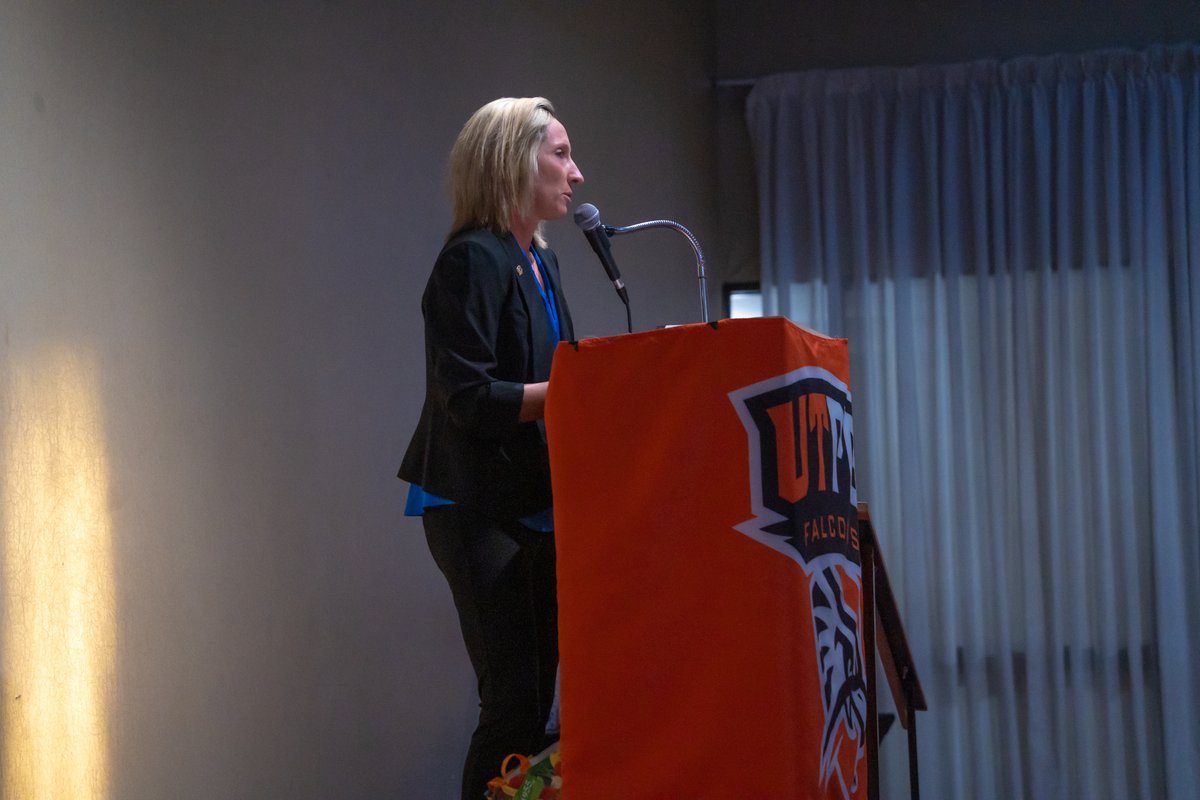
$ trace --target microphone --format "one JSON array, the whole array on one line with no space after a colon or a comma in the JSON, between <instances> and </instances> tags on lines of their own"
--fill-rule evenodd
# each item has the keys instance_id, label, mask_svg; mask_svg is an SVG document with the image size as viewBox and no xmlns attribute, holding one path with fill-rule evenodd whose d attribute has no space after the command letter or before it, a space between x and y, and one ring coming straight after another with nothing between
<instances>
[{"instance_id":1,"label":"microphone","mask_svg":"<svg viewBox=\"0 0 1200 800\"><path fill-rule=\"evenodd\" d=\"M611 252L608 234L601 223L599 211L593 204L585 203L576 208L574 215L574 221L581 229L598 258L622 301L628 307L629 302L627 291Z\"/></svg>"}]
</instances>

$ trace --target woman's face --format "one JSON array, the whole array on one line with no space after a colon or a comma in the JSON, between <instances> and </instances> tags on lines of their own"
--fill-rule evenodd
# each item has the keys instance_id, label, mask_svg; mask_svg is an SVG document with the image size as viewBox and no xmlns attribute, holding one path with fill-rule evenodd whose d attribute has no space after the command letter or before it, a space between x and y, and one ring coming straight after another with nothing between
<instances>
[{"instance_id":1,"label":"woman's face","mask_svg":"<svg viewBox=\"0 0 1200 800\"><path fill-rule=\"evenodd\" d=\"M532 214L538 221L562 218L569 209L574 186L584 181L583 176L573 160L569 138L563 125L557 119L551 119L546 129L546 136L538 152L538 174L534 177L533 188Z\"/></svg>"}]
</instances>

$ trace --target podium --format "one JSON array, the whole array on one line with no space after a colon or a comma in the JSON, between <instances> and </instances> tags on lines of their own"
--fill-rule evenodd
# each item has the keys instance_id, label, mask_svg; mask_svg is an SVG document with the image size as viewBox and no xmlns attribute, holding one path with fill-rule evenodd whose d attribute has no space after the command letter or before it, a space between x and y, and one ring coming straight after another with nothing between
<instances>
[{"instance_id":1,"label":"podium","mask_svg":"<svg viewBox=\"0 0 1200 800\"><path fill-rule=\"evenodd\" d=\"M551 377L546 416L555 499L560 639L563 786L573 797L700 798L865 798L866 692L863 649L861 560L854 475L852 410L846 340L824 338L778 317L694 325L559 345Z\"/></svg>"}]
</instances>

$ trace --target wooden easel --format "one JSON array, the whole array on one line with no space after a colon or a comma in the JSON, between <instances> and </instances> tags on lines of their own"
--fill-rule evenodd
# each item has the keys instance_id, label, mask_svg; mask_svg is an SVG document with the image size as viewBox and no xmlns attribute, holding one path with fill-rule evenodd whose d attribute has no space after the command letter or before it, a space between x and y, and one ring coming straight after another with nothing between
<instances>
[{"instance_id":1,"label":"wooden easel","mask_svg":"<svg viewBox=\"0 0 1200 800\"><path fill-rule=\"evenodd\" d=\"M919 800L919 783L916 720L915 712L927 710L927 705L908 644L898 608L866 503L858 503L859 536L862 556L864 654L867 695L867 793L869 800L879 800L878 709L876 675L876 653L883 667L901 723L908 733L910 793L913 800Z\"/></svg>"}]
</instances>

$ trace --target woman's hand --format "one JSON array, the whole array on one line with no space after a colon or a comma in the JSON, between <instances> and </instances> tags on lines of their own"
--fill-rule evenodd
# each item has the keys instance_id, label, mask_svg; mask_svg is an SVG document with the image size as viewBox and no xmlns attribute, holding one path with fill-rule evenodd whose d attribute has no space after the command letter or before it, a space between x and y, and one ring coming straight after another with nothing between
<instances>
[{"instance_id":1,"label":"woman's hand","mask_svg":"<svg viewBox=\"0 0 1200 800\"><path fill-rule=\"evenodd\" d=\"M520 423L529 422L541 419L544 415L545 404L548 382L525 384L518 418Z\"/></svg>"}]
</instances>

